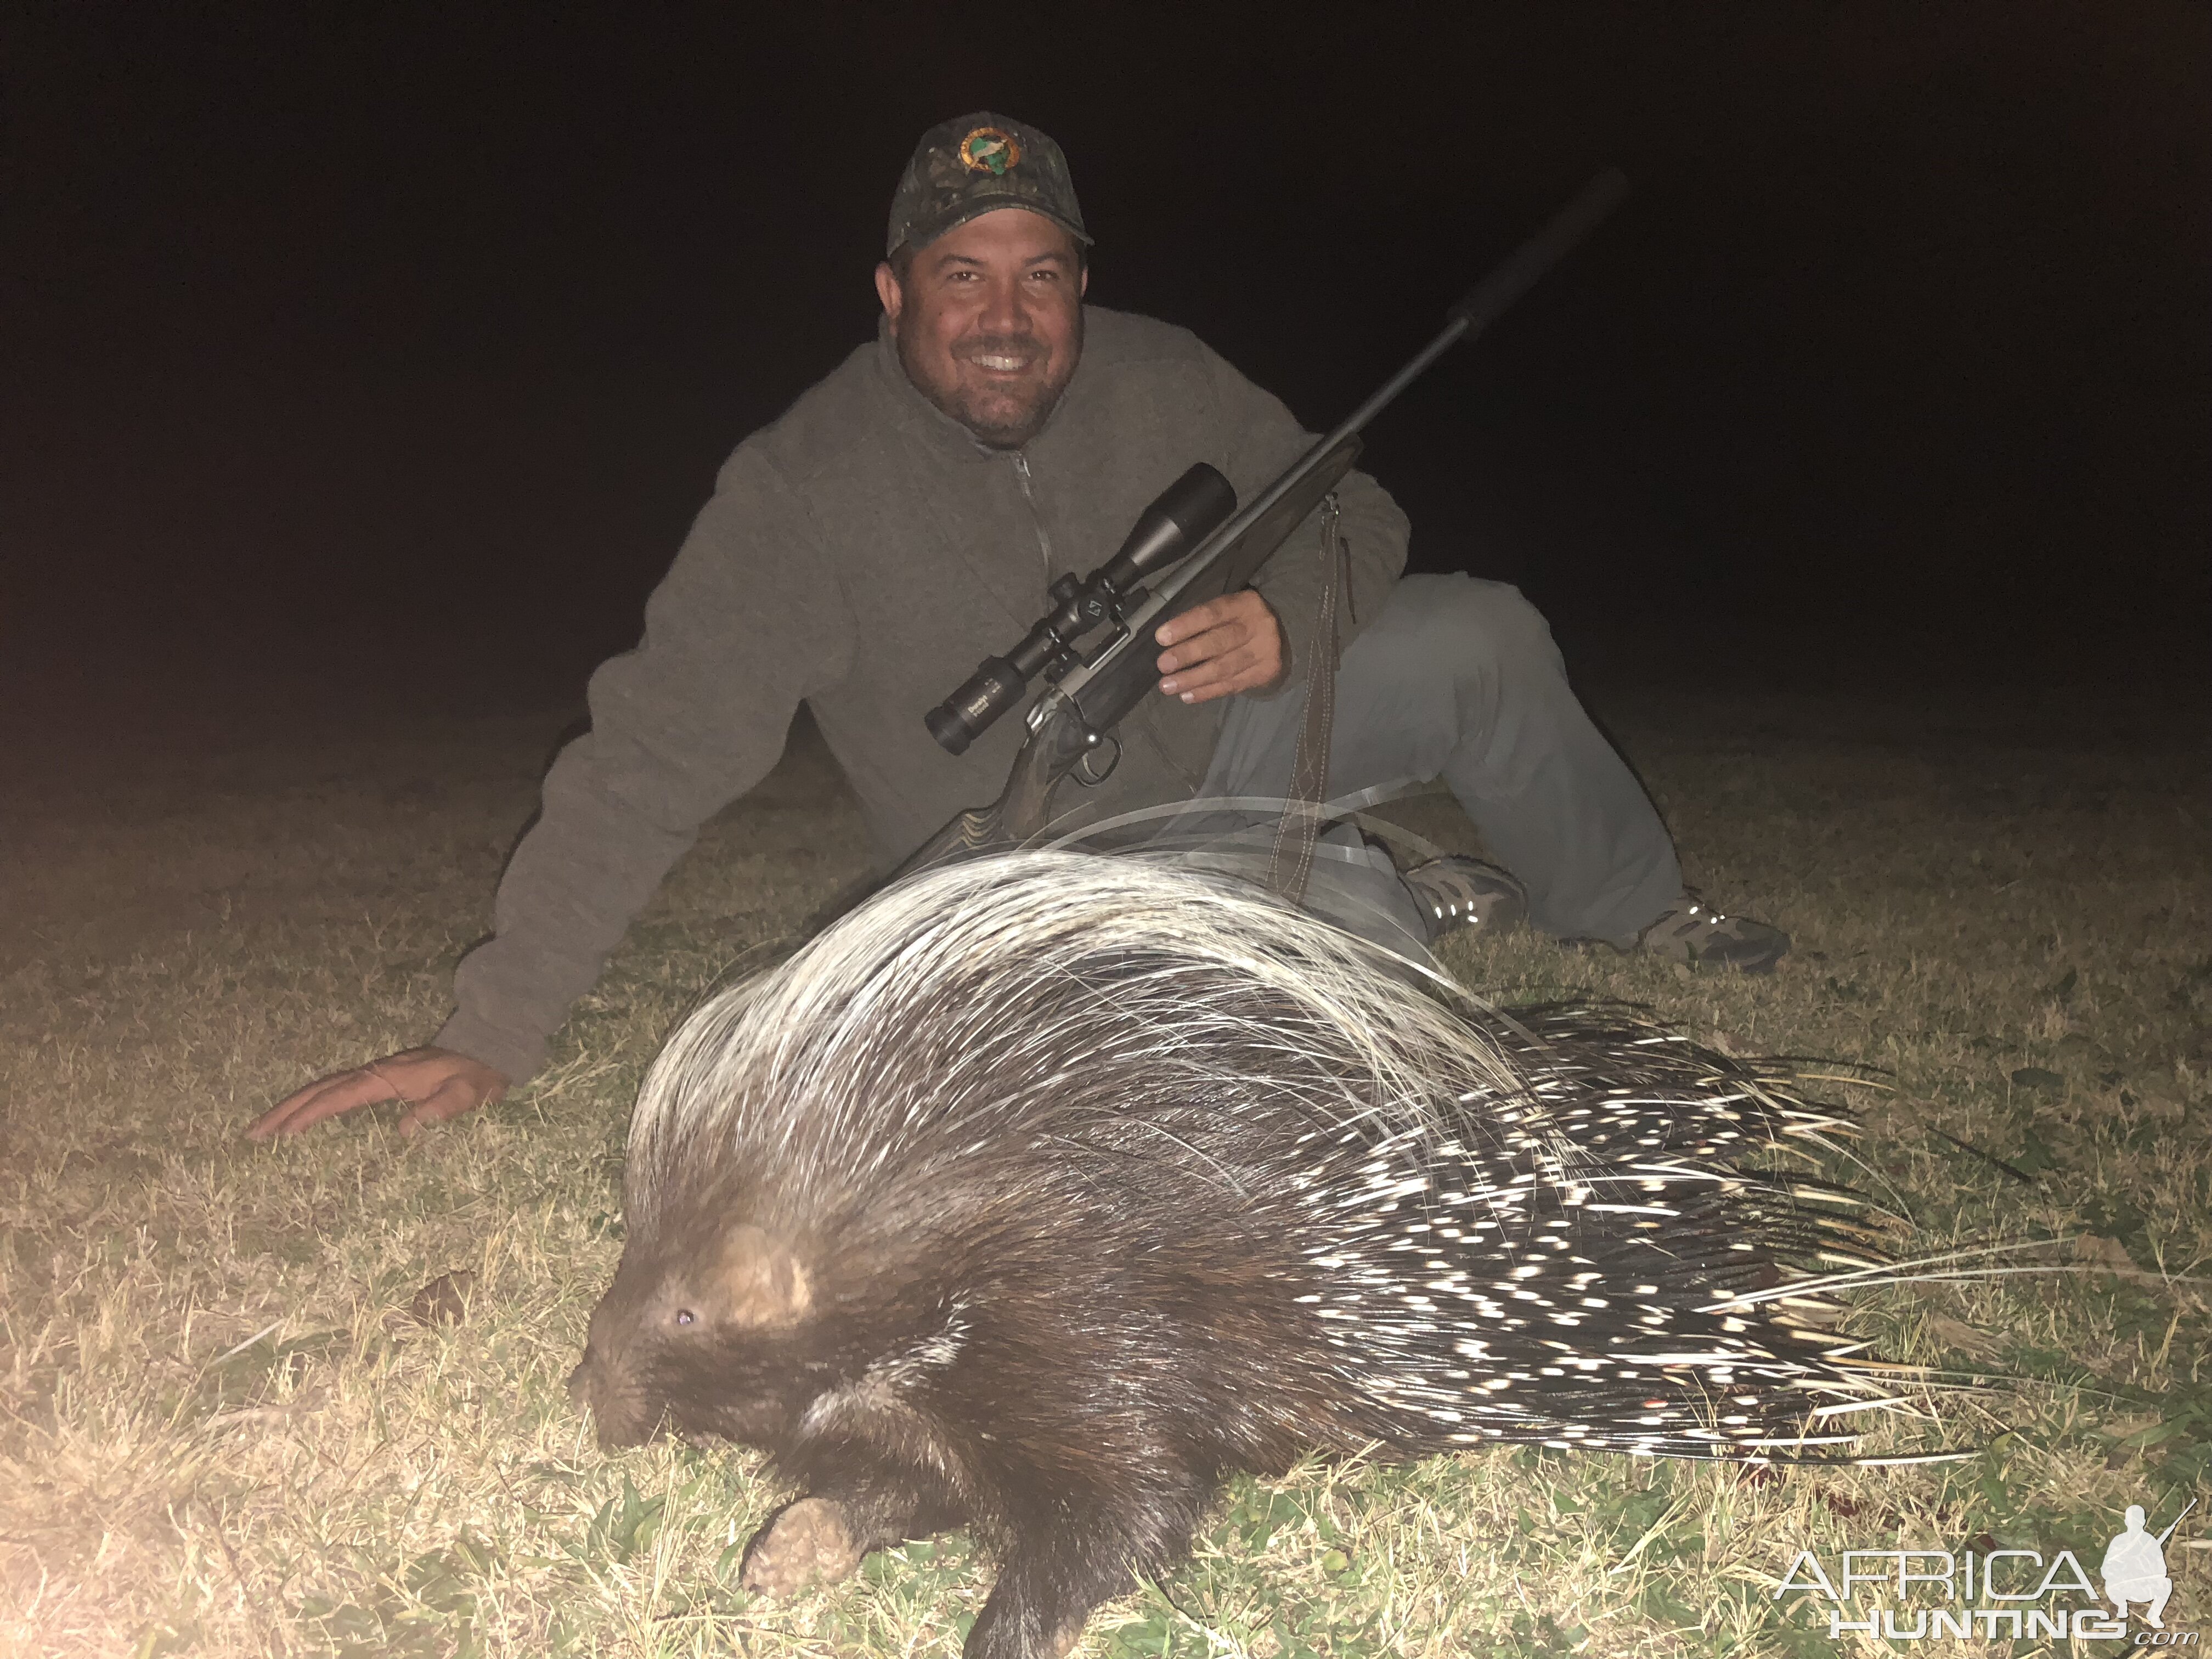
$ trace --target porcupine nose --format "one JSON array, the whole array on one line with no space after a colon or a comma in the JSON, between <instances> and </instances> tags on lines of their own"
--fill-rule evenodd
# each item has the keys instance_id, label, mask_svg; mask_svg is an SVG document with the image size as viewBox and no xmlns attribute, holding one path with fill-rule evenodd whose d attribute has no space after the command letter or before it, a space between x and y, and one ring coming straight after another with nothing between
<instances>
[{"instance_id":1,"label":"porcupine nose","mask_svg":"<svg viewBox=\"0 0 2212 1659\"><path fill-rule=\"evenodd\" d=\"M641 1418L635 1400L627 1399L600 1351L588 1345L582 1360L568 1376L565 1386L574 1405L591 1417L597 1441L602 1449L613 1450L642 1443L651 1437L653 1425Z\"/></svg>"}]
</instances>

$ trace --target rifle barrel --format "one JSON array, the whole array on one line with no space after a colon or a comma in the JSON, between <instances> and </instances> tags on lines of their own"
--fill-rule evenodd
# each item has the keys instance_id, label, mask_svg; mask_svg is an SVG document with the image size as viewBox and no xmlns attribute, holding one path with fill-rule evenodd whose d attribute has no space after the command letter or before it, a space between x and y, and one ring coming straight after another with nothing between
<instances>
[{"instance_id":1,"label":"rifle barrel","mask_svg":"<svg viewBox=\"0 0 2212 1659\"><path fill-rule=\"evenodd\" d=\"M2189 1504L2164 1532L2159 1534L2156 1540L2161 1549L2188 1513L2197 1506L2197 1499L2192 1498Z\"/></svg>"},{"instance_id":2,"label":"rifle barrel","mask_svg":"<svg viewBox=\"0 0 2212 1659\"><path fill-rule=\"evenodd\" d=\"M1200 574L1218 550L1232 543L1291 491L1341 442L1359 432L1440 357L1461 340L1479 334L1596 227L1626 196L1629 180L1619 168L1609 168L1594 178L1539 231L1452 307L1446 326L1335 428L1317 441L1299 460L1245 506L1153 590L1154 603L1145 607L1145 616L1154 615Z\"/></svg>"}]
</instances>

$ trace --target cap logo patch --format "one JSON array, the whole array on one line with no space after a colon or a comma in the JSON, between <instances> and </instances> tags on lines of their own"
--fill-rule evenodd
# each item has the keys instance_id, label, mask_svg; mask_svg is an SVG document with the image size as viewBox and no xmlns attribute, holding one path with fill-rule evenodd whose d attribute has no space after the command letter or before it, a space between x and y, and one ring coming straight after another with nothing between
<instances>
[{"instance_id":1,"label":"cap logo patch","mask_svg":"<svg viewBox=\"0 0 2212 1659\"><path fill-rule=\"evenodd\" d=\"M983 125L969 131L961 141L957 152L963 165L971 172L986 172L1000 178L1021 160L1021 149L1012 136L1000 128Z\"/></svg>"}]
</instances>

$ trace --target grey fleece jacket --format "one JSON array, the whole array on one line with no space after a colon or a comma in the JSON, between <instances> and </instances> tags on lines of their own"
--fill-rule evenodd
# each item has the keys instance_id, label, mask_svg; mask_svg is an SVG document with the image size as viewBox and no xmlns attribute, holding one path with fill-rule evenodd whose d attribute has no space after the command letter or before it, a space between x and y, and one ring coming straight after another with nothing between
<instances>
[{"instance_id":1,"label":"grey fleece jacket","mask_svg":"<svg viewBox=\"0 0 2212 1659\"><path fill-rule=\"evenodd\" d=\"M805 700L859 796L880 866L887 871L957 811L997 796L1024 732L1018 718L1006 719L956 759L929 738L921 718L990 654L1004 652L1042 613L1050 580L1095 568L1112 554L1143 507L1195 460L1212 462L1248 500L1312 441L1286 410L1182 328L1089 307L1079 366L1043 428L1018 452L988 448L913 388L883 332L736 450L647 608L641 644L598 669L589 685L591 729L562 750L544 780L541 817L519 845L497 890L494 937L464 959L456 977L457 1011L434 1040L522 1082L544 1064L547 1041L706 819L762 779L778 759L793 714ZM1203 777L1227 705L1156 697L1123 725L1123 761L1094 803L1106 811L1188 797ZM1374 614L1406 560L1407 520L1379 485L1355 472L1340 488L1351 576L1345 638ZM1254 583L1279 617L1293 661L1308 650L1319 592L1318 531L1310 521ZM1273 696L1299 696L1299 674Z\"/></svg>"}]
</instances>

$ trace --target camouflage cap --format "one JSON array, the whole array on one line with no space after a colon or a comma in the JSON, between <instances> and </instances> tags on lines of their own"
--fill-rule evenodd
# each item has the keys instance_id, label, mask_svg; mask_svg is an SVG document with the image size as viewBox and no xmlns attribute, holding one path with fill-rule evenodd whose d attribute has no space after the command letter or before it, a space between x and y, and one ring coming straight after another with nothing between
<instances>
[{"instance_id":1,"label":"camouflage cap","mask_svg":"<svg viewBox=\"0 0 2212 1659\"><path fill-rule=\"evenodd\" d=\"M895 193L889 220L886 257L908 244L918 249L972 217L1004 207L1023 207L1056 222L1087 245L1092 240L1085 230L1065 157L1056 142L1036 128L986 110L939 125L923 135Z\"/></svg>"}]
</instances>

